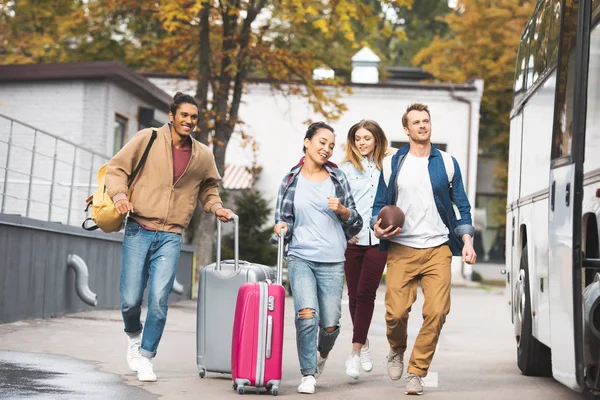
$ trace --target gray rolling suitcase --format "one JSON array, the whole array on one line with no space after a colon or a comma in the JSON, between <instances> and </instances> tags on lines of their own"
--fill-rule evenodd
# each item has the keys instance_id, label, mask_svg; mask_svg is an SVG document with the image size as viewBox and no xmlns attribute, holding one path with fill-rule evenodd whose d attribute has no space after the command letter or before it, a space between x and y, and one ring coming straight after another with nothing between
<instances>
[{"instance_id":1,"label":"gray rolling suitcase","mask_svg":"<svg viewBox=\"0 0 600 400\"><path fill-rule=\"evenodd\" d=\"M231 356L233 324L238 291L241 285L247 282L275 281L275 270L267 266L239 260L239 218L234 213L233 217L234 227L234 260L221 260L221 221L218 222L217 231L217 262L203 268L200 275L197 302L197 364L200 378L204 377L206 372L231 373Z\"/></svg>"}]
</instances>

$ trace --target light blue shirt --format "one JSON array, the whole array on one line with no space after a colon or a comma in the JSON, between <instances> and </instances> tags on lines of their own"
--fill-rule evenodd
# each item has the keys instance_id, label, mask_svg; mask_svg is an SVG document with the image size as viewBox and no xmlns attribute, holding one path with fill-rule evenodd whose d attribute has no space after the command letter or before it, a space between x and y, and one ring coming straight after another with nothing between
<instances>
[{"instance_id":1,"label":"light blue shirt","mask_svg":"<svg viewBox=\"0 0 600 400\"><path fill-rule=\"evenodd\" d=\"M345 235L337 215L329 208L328 197L335 196L335 187L330 177L324 181L319 183L311 182L299 174L294 200L294 213L295 217L293 233L289 248L288 254L296 256L309 261L328 262L344 262L347 243Z\"/></svg>"},{"instance_id":2,"label":"light blue shirt","mask_svg":"<svg viewBox=\"0 0 600 400\"><path fill-rule=\"evenodd\" d=\"M371 219L374 200L377 190L380 174L373 159L369 160L364 156L360 163L365 171L359 171L349 160L340 165L340 169L346 174L351 188L352 195L355 201L357 210L365 222ZM379 244L379 239L375 236L368 223L363 225L362 229L358 235L358 245L366 246Z\"/></svg>"}]
</instances>

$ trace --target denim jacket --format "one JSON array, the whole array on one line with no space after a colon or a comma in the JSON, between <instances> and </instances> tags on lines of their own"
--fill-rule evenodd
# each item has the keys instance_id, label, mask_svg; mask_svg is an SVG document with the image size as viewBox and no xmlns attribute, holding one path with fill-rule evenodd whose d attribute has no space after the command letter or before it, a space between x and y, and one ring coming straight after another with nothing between
<instances>
[{"instance_id":1,"label":"denim jacket","mask_svg":"<svg viewBox=\"0 0 600 400\"><path fill-rule=\"evenodd\" d=\"M463 244L462 238L464 234L474 235L471 216L471 207L464 189L461 172L457 161L452 157L455 170L451 186L448 181L448 177L441 153L432 144L428 167L435 202L439 215L449 231L449 246L454 256L461 256ZM392 159L392 169L389 181L389 188L386 184L382 173L380 177L376 196L374 202L371 223L371 228L376 224L379 211L386 205L396 204L398 195L397 180L398 175L409 149L408 145L398 150ZM386 251L389 245L389 240L380 240L380 251ZM453 206L454 202L460 214L460 220L456 217Z\"/></svg>"},{"instance_id":2,"label":"denim jacket","mask_svg":"<svg viewBox=\"0 0 600 400\"><path fill-rule=\"evenodd\" d=\"M349 239L359 233L362 228L363 222L361 217L357 210L346 175L334 163L328 162L324 166L329 173L334 185L337 199L338 197L342 205L350 210L350 217L345 221L338 217L347 239ZM279 189L277 203L275 211L275 223L286 222L288 226L285 237L285 243L289 243L292 237L295 218L294 213L294 203L295 191L299 174L304 162L304 158L302 158L299 164L292 168L289 173L285 176ZM277 237L275 234L270 241L273 245L277 243Z\"/></svg>"}]
</instances>

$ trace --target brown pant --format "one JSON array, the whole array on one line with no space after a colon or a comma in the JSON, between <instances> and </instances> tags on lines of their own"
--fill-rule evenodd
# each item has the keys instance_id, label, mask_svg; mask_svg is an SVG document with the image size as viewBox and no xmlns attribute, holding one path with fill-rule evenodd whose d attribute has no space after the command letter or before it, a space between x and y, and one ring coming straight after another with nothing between
<instances>
[{"instance_id":1,"label":"brown pant","mask_svg":"<svg viewBox=\"0 0 600 400\"><path fill-rule=\"evenodd\" d=\"M423 314L424 321L416 340L409 362L407 372L424 377L426 375L436 349L440 333L450 309L451 265L452 255L448 245L443 245L435 248L417 249L390 242L387 261L385 309L386 311L387 336L391 349L396 353L404 354L407 346L407 329L409 314L417 296L417 284L420 279L424 297Z\"/></svg>"}]
</instances>

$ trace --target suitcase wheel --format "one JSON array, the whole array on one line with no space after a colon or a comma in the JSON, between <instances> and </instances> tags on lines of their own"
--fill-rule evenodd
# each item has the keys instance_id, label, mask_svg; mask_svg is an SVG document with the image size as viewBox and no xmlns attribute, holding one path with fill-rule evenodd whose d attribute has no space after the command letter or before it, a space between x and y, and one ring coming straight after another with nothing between
<instances>
[{"instance_id":1,"label":"suitcase wheel","mask_svg":"<svg viewBox=\"0 0 600 400\"><path fill-rule=\"evenodd\" d=\"M274 396L277 396L279 393L279 386L273 386L271 390L271 394Z\"/></svg>"},{"instance_id":2,"label":"suitcase wheel","mask_svg":"<svg viewBox=\"0 0 600 400\"><path fill-rule=\"evenodd\" d=\"M243 385L239 385L241 386L238 386L237 390L240 395L245 393L245 387Z\"/></svg>"},{"instance_id":3,"label":"suitcase wheel","mask_svg":"<svg viewBox=\"0 0 600 400\"><path fill-rule=\"evenodd\" d=\"M199 370L199 376L200 378L204 378L206 373L206 369L203 368Z\"/></svg>"},{"instance_id":4,"label":"suitcase wheel","mask_svg":"<svg viewBox=\"0 0 600 400\"><path fill-rule=\"evenodd\" d=\"M233 390L237 390L238 386L234 381L232 385Z\"/></svg>"}]
</instances>

